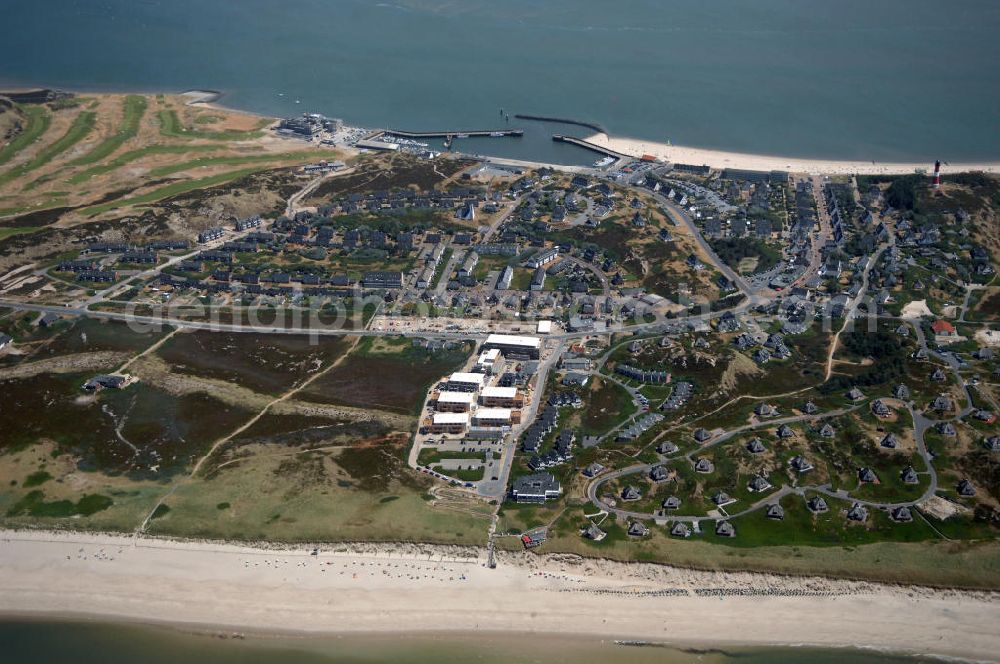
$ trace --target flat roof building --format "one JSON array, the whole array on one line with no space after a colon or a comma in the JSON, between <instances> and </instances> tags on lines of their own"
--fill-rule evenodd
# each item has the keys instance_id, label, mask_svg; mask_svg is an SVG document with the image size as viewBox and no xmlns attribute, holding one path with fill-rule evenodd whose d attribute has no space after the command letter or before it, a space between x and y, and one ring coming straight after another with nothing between
<instances>
[{"instance_id":1,"label":"flat roof building","mask_svg":"<svg viewBox=\"0 0 1000 664\"><path fill-rule=\"evenodd\" d=\"M491 375L495 372L501 357L500 351L497 349L486 350L481 352L476 362L475 367L476 372Z\"/></svg>"},{"instance_id":2,"label":"flat roof building","mask_svg":"<svg viewBox=\"0 0 1000 664\"><path fill-rule=\"evenodd\" d=\"M515 502L522 503L543 503L547 500L558 498L562 492L561 485L551 473L541 472L520 477L513 481L511 495Z\"/></svg>"},{"instance_id":3,"label":"flat roof building","mask_svg":"<svg viewBox=\"0 0 1000 664\"><path fill-rule=\"evenodd\" d=\"M519 408L523 406L523 398L518 395L518 391L516 387L509 387L487 386L482 389L480 396L480 403L484 406L488 407L511 408Z\"/></svg>"},{"instance_id":4,"label":"flat roof building","mask_svg":"<svg viewBox=\"0 0 1000 664\"><path fill-rule=\"evenodd\" d=\"M464 434L469 426L469 413L445 413L435 413L429 428L432 433Z\"/></svg>"},{"instance_id":5,"label":"flat roof building","mask_svg":"<svg viewBox=\"0 0 1000 664\"><path fill-rule=\"evenodd\" d=\"M468 392L474 392L479 390L485 385L486 376L481 373L454 372L449 378L447 382L447 391Z\"/></svg>"},{"instance_id":6,"label":"flat roof building","mask_svg":"<svg viewBox=\"0 0 1000 664\"><path fill-rule=\"evenodd\" d=\"M461 392L445 391L438 394L436 401L436 407L439 412L465 413L471 410L474 394L471 392Z\"/></svg>"},{"instance_id":7,"label":"flat roof building","mask_svg":"<svg viewBox=\"0 0 1000 664\"><path fill-rule=\"evenodd\" d=\"M482 346L482 350L498 349L504 356L519 359L540 359L541 338L536 337L510 335L502 334L490 334Z\"/></svg>"},{"instance_id":8,"label":"flat roof building","mask_svg":"<svg viewBox=\"0 0 1000 664\"><path fill-rule=\"evenodd\" d=\"M496 427L509 426L512 422L512 410L509 408L495 408L485 407L479 409L473 414L472 419L474 425L482 427Z\"/></svg>"}]
</instances>

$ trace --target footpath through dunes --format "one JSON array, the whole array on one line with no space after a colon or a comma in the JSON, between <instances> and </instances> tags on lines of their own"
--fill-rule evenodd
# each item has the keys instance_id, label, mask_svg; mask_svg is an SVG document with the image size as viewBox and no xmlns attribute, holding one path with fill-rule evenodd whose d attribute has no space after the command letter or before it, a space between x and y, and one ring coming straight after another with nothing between
<instances>
[{"instance_id":1,"label":"footpath through dunes","mask_svg":"<svg viewBox=\"0 0 1000 664\"><path fill-rule=\"evenodd\" d=\"M854 647L989 660L1000 646L996 625L995 595L797 577L703 572L646 564L627 565L569 557L498 553L498 568L486 568L484 550L476 548L410 545L347 544L317 545L246 545L62 533L3 531L0 543L5 563L0 570L0 611L22 615L51 616L81 614L94 618L137 620L180 625L224 626L227 630L287 631L308 634L448 632L468 631L588 634L610 639L725 645L805 644L842 647L847 641Z\"/></svg>"}]
</instances>

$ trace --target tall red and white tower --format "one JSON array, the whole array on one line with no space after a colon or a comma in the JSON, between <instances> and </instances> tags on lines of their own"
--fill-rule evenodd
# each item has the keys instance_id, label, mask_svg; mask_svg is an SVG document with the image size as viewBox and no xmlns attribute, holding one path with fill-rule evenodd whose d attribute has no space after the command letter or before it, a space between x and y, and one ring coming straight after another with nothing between
<instances>
[{"instance_id":1,"label":"tall red and white tower","mask_svg":"<svg viewBox=\"0 0 1000 664\"><path fill-rule=\"evenodd\" d=\"M941 178L940 171L941 162L938 160L936 160L934 168L933 181L932 188L936 190L940 189Z\"/></svg>"}]
</instances>

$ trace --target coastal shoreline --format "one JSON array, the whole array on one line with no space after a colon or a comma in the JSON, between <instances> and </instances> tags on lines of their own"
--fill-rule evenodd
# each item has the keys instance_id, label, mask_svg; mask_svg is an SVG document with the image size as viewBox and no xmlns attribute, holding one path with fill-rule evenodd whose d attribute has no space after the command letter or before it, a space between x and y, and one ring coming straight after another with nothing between
<instances>
[{"instance_id":1,"label":"coastal shoreline","mask_svg":"<svg viewBox=\"0 0 1000 664\"><path fill-rule=\"evenodd\" d=\"M314 554L310 546L254 546L210 542L49 531L1 531L0 540L0 615L41 619L63 618L165 625L186 631L312 636L345 634L522 633L646 641L671 645L776 646L807 645L826 648L843 646L846 633L852 645L885 651L989 659L1000 649L997 594L894 586L816 578L744 573L700 572L644 563L627 564L569 556L500 552L498 569L488 569L483 552L475 548L363 544L325 545Z\"/></svg>"},{"instance_id":2,"label":"coastal shoreline","mask_svg":"<svg viewBox=\"0 0 1000 664\"><path fill-rule=\"evenodd\" d=\"M593 144L638 158L648 155L674 163L680 163L698 166L706 165L719 170L729 168L747 170L767 171L776 170L797 173L839 175L900 175L933 170L934 159L925 163L907 162L889 162L788 157L775 155L749 154L668 144L634 138L611 136L604 134L592 134L581 139ZM978 162L944 163L943 170L944 174L975 171L1000 172L1000 161L982 161Z\"/></svg>"},{"instance_id":3,"label":"coastal shoreline","mask_svg":"<svg viewBox=\"0 0 1000 664\"><path fill-rule=\"evenodd\" d=\"M795 157L749 153L671 144L644 139L597 132L577 137L584 141L638 158L648 154L666 161L700 166L706 165L719 170L728 168L763 171L778 170L796 173L831 175L900 175L928 172L933 168L934 158L929 157L927 162L915 162L847 160L818 157ZM78 95L95 94L170 94L188 99L188 105L225 111L278 121L276 116L227 105L223 101L228 94L224 91L201 88L191 88L183 90L113 89L76 89L72 87L58 86L53 89ZM1000 172L1000 160L975 160L967 161L942 162L944 174L975 171L994 173ZM45 85L33 86L18 83L7 86L10 90L46 89ZM600 126L594 123L552 118L544 121L557 121L586 126ZM521 164L552 165L541 161L516 159ZM505 157L484 154L471 156L501 159ZM348 126L363 127L347 121ZM585 164L568 168L584 168Z\"/></svg>"}]
</instances>

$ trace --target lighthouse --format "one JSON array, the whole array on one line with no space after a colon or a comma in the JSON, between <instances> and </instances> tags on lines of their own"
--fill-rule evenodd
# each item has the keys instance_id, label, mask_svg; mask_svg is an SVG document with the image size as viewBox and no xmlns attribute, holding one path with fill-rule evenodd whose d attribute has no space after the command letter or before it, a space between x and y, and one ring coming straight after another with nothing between
<instances>
[{"instance_id":1,"label":"lighthouse","mask_svg":"<svg viewBox=\"0 0 1000 664\"><path fill-rule=\"evenodd\" d=\"M941 163L940 160L936 160L934 168L933 181L932 186L934 190L939 190L941 181L940 170Z\"/></svg>"}]
</instances>

